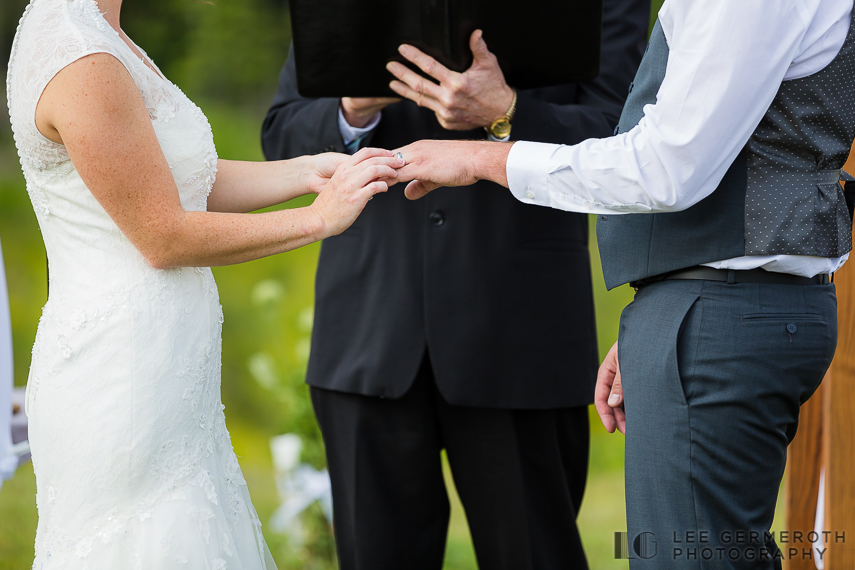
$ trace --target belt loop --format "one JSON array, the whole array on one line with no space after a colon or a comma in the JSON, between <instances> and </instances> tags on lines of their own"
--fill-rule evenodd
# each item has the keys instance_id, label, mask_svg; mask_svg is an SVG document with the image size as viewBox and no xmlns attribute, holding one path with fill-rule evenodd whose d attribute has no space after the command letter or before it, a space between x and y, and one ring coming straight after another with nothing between
<instances>
[{"instance_id":1,"label":"belt loop","mask_svg":"<svg viewBox=\"0 0 855 570\"><path fill-rule=\"evenodd\" d=\"M736 275L735 276L735 271L729 268L728 273L727 280L727 284L734 284Z\"/></svg>"}]
</instances>

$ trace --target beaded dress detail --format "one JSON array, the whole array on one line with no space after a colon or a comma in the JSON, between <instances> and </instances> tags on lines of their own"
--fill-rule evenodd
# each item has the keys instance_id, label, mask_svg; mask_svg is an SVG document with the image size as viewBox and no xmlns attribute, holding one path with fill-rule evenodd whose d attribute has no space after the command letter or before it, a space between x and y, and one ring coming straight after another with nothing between
<instances>
[{"instance_id":1,"label":"beaded dress detail","mask_svg":"<svg viewBox=\"0 0 855 570\"><path fill-rule=\"evenodd\" d=\"M220 389L222 311L212 273L208 268L153 269L122 233L82 182L64 147L43 137L35 126L36 104L49 81L67 65L93 53L109 53L125 66L139 89L186 211L204 211L216 176L217 156L210 127L203 113L180 90L135 55L103 17L95 0L33 0L21 20L8 68L7 93L12 126L28 190L44 238L50 265L50 294L38 328L27 390L30 441L37 482L38 523L34 570L275 570L225 425Z\"/></svg>"}]
</instances>

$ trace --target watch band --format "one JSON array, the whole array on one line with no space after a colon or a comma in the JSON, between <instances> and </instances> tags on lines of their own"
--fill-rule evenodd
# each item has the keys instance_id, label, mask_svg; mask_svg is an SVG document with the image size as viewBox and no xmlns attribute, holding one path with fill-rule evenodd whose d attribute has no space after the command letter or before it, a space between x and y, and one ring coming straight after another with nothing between
<instances>
[{"instance_id":1,"label":"watch band","mask_svg":"<svg viewBox=\"0 0 855 570\"><path fill-rule=\"evenodd\" d=\"M490 142L509 142L510 140L510 135L507 136L503 138L498 138L488 131L487 133L487 137Z\"/></svg>"},{"instance_id":2,"label":"watch band","mask_svg":"<svg viewBox=\"0 0 855 570\"><path fill-rule=\"evenodd\" d=\"M512 101L508 110L503 116L496 120L488 127L483 127L491 141L504 142L510 140L511 126L516 110L518 97L517 91L514 88Z\"/></svg>"}]
</instances>

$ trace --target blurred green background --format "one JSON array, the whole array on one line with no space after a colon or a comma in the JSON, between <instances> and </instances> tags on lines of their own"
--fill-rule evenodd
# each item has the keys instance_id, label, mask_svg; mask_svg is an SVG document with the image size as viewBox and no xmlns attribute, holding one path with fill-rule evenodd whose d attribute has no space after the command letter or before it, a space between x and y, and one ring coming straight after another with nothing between
<instances>
[{"instance_id":1,"label":"blurred green background","mask_svg":"<svg viewBox=\"0 0 855 570\"><path fill-rule=\"evenodd\" d=\"M320 246L316 244L291 253L238 266L215 269L225 313L223 353L223 398L230 432L258 512L265 523L279 503L269 449L269 437L284 433L296 433L304 440L303 459L318 468L325 467L323 447L304 382L312 323L313 281ZM217 0L214 4L182 0L127 0L123 6L122 27L209 116L221 158L262 161L259 136L261 122L274 92L280 69L286 58L291 32L285 0ZM11 303L15 349L15 384L25 386L30 352L42 306L46 299L45 252L19 169L4 106L0 116L0 225ZM614 532L625 530L623 487L623 437L606 433L592 413L592 449L588 491L578 520L592 569L627 569L627 562L614 560ZM31 567L36 523L35 480L29 464L0 490L0 570L19 570ZM266 536L280 570L335 568L334 541L317 504L302 517L307 532L303 544L295 544L265 528ZM631 299L632 291L626 287L606 293L592 236L592 255L600 350L602 356L616 339L619 313ZM445 568L459 570L477 568L464 514L449 478L452 512ZM27 0L4 0L0 6L0 62L6 62L17 22ZM654 0L654 13L661 1Z\"/></svg>"}]
</instances>

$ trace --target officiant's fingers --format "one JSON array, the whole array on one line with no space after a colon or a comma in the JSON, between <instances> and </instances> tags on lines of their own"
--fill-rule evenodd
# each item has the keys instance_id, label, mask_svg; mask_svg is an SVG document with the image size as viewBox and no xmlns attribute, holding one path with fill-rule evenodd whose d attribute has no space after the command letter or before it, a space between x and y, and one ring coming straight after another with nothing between
<instances>
[{"instance_id":1,"label":"officiant's fingers","mask_svg":"<svg viewBox=\"0 0 855 570\"><path fill-rule=\"evenodd\" d=\"M470 37L470 48L473 54L474 60L486 60L490 58L491 54L484 39L482 30L475 30Z\"/></svg>"},{"instance_id":2,"label":"officiant's fingers","mask_svg":"<svg viewBox=\"0 0 855 570\"><path fill-rule=\"evenodd\" d=\"M426 94L415 90L409 85L400 81L393 81L389 84L391 89L400 95L416 103L418 106L427 108L437 113L445 113L446 109L437 99Z\"/></svg>"},{"instance_id":3,"label":"officiant's fingers","mask_svg":"<svg viewBox=\"0 0 855 570\"><path fill-rule=\"evenodd\" d=\"M439 100L442 95L442 90L441 86L416 73L406 66L397 62L390 62L387 66L387 70L399 80L404 83L417 93Z\"/></svg>"},{"instance_id":4,"label":"officiant's fingers","mask_svg":"<svg viewBox=\"0 0 855 570\"><path fill-rule=\"evenodd\" d=\"M416 48L406 44L399 46L399 51L402 56L413 63L426 73L432 77L443 83L451 81L457 73L450 70L444 66L435 59Z\"/></svg>"}]
</instances>

